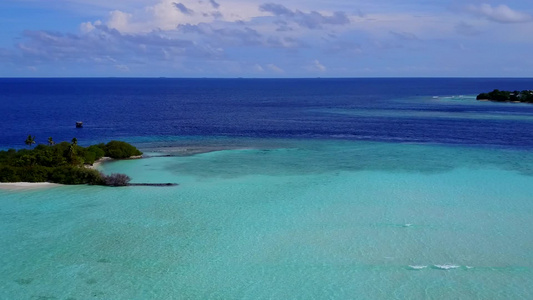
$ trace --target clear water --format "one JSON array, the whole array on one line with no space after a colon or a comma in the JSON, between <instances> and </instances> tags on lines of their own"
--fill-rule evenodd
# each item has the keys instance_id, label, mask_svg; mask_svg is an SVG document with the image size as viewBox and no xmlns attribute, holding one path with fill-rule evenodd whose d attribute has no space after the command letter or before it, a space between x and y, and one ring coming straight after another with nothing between
<instances>
[{"instance_id":1,"label":"clear water","mask_svg":"<svg viewBox=\"0 0 533 300\"><path fill-rule=\"evenodd\" d=\"M531 299L533 295L533 155L528 131L532 120L530 107L476 102L470 99L420 97L397 99L380 95L382 104L368 109L352 109L333 103L330 107L306 108L287 117L273 114L258 123L259 132L276 120L289 125L301 116L322 130L305 137L294 134L295 124L285 136L210 135L204 132L195 136L140 134L133 129L123 134L146 152L148 158L107 163L100 167L104 173L120 172L129 174L135 182L177 182L177 187L137 187L115 188L84 186L62 186L36 190L0 191L0 298L5 299ZM418 128L412 132L382 132L374 128L376 135L323 135L341 129L335 121L338 116L381 120L383 128L393 128L395 122L442 125L434 128ZM475 134L478 127L494 128L507 125L519 139L494 134L484 141ZM435 95L453 95L454 86L448 86L448 92ZM223 132L213 121L205 124ZM232 128L233 120L221 124Z\"/></svg>"}]
</instances>

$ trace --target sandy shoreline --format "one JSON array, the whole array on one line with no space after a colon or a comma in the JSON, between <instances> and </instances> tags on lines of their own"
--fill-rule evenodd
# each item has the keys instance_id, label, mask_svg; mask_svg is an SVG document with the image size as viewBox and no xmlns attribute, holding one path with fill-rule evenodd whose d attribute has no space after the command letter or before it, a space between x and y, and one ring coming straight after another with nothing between
<instances>
[{"instance_id":1,"label":"sandy shoreline","mask_svg":"<svg viewBox=\"0 0 533 300\"><path fill-rule=\"evenodd\" d=\"M3 190L23 190L38 189L49 188L53 187L62 186L61 184L52 183L48 182L15 182L11 183L0 183L0 189Z\"/></svg>"},{"instance_id":2,"label":"sandy shoreline","mask_svg":"<svg viewBox=\"0 0 533 300\"><path fill-rule=\"evenodd\" d=\"M113 159L114 158L107 157L103 157L97 160L91 165L86 164L85 166L86 168L95 169L100 165L105 162L108 161L112 161Z\"/></svg>"},{"instance_id":3,"label":"sandy shoreline","mask_svg":"<svg viewBox=\"0 0 533 300\"><path fill-rule=\"evenodd\" d=\"M86 168L95 169L96 169L102 164L106 162L117 160L122 160L120 159L116 159L109 157L102 157L94 162L92 165L85 165ZM141 155L137 156L132 156L128 158L125 159L139 159L144 157Z\"/></svg>"},{"instance_id":4,"label":"sandy shoreline","mask_svg":"<svg viewBox=\"0 0 533 300\"><path fill-rule=\"evenodd\" d=\"M46 182L0 182L0 190L8 190L12 191L19 190L28 190L39 189L50 188L59 186L63 186L61 184ZM102 157L93 163L93 165L85 165L86 168L96 169L100 165L105 162L116 160L109 157ZM142 158L142 155L138 156L133 156L127 159L137 159Z\"/></svg>"}]
</instances>

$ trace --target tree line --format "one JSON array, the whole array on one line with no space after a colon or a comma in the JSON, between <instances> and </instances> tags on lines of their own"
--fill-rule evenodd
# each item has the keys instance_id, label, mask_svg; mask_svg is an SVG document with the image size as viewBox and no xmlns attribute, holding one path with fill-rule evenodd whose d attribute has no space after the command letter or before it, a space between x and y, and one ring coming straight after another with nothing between
<instances>
[{"instance_id":1,"label":"tree line","mask_svg":"<svg viewBox=\"0 0 533 300\"><path fill-rule=\"evenodd\" d=\"M514 102L533 103L533 90L513 91L514 92L508 91L501 91L496 89L491 92L485 93L481 93L475 98L478 100L487 100L503 102Z\"/></svg>"},{"instance_id":2,"label":"tree line","mask_svg":"<svg viewBox=\"0 0 533 300\"><path fill-rule=\"evenodd\" d=\"M25 142L29 149L0 151L0 182L51 182L65 184L87 184L110 185L128 185L129 177L123 174L104 175L96 170L84 167L92 164L97 160L105 156L117 159L122 159L142 155L138 149L130 144L120 141L111 141L106 144L102 143L85 147L79 146L77 139L73 138L70 142L63 142L56 144L50 136L47 145L39 144L32 149L36 137L29 135Z\"/></svg>"}]
</instances>

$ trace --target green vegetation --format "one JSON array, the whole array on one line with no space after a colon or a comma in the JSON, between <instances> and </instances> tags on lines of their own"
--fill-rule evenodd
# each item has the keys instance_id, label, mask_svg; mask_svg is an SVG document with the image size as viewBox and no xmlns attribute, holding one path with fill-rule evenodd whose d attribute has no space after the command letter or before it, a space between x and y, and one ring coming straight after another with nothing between
<instances>
[{"instance_id":1,"label":"green vegetation","mask_svg":"<svg viewBox=\"0 0 533 300\"><path fill-rule=\"evenodd\" d=\"M35 136L33 136L29 135L27 139L25 140L25 144L27 145L31 148L32 145L36 143L35 140Z\"/></svg>"},{"instance_id":2,"label":"green vegetation","mask_svg":"<svg viewBox=\"0 0 533 300\"><path fill-rule=\"evenodd\" d=\"M130 178L122 174L114 174L107 176L84 166L91 165L97 160L105 156L118 159L128 158L132 156L138 156L143 154L138 149L127 143L119 141L112 141L106 144L99 144L86 147L78 146L76 137L72 139L71 143L63 142L56 144L50 136L48 140L48 145L40 144L33 149L28 149L0 151L0 182L51 182L65 184L94 184L120 186L128 184ZM25 142L30 148L35 142L35 137L29 135Z\"/></svg>"},{"instance_id":3,"label":"green vegetation","mask_svg":"<svg viewBox=\"0 0 533 300\"><path fill-rule=\"evenodd\" d=\"M109 143L105 145L105 149L106 155L107 156L118 159L130 158L129 157L142 155L142 153L137 149L133 146L125 142L119 141L110 141Z\"/></svg>"},{"instance_id":4,"label":"green vegetation","mask_svg":"<svg viewBox=\"0 0 533 300\"><path fill-rule=\"evenodd\" d=\"M529 103L533 103L533 90L513 91L515 92L505 91L501 91L496 89L491 92L479 94L476 99L479 100L486 100L502 102L514 102Z\"/></svg>"}]
</instances>

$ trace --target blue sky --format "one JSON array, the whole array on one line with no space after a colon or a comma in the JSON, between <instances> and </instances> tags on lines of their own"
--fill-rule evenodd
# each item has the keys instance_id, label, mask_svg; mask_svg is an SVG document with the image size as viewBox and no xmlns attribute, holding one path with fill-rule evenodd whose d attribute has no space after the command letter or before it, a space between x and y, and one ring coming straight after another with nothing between
<instances>
[{"instance_id":1,"label":"blue sky","mask_svg":"<svg viewBox=\"0 0 533 300\"><path fill-rule=\"evenodd\" d=\"M524 0L493 1L487 0L404 0L378 0L368 1L346 0L297 0L291 1L247 0L1 0L0 5L0 77L109 77L349 77L448 77L533 77L533 5Z\"/></svg>"}]
</instances>

